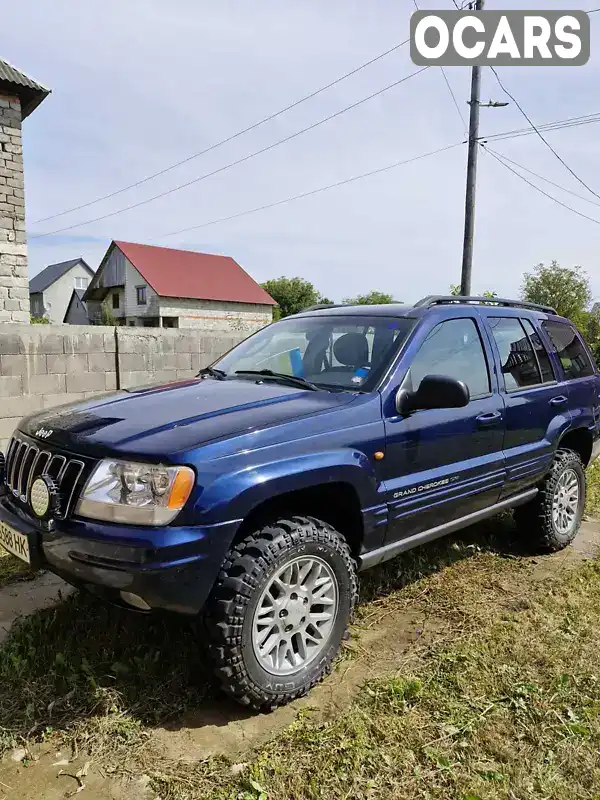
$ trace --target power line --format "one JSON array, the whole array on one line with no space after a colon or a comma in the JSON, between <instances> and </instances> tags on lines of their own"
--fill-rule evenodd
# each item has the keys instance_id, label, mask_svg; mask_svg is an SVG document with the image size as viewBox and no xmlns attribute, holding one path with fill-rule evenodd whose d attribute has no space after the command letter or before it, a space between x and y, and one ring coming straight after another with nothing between
<instances>
[{"instance_id":1,"label":"power line","mask_svg":"<svg viewBox=\"0 0 600 800\"><path fill-rule=\"evenodd\" d=\"M600 122L600 112L595 112L591 114L566 119L544 124L537 126L539 131L550 131L562 129ZM479 140L494 141L516 138L522 136L535 134L535 131L530 127L481 136Z\"/></svg>"},{"instance_id":2,"label":"power line","mask_svg":"<svg viewBox=\"0 0 600 800\"><path fill-rule=\"evenodd\" d=\"M504 154L499 153L486 146L486 151L519 168L539 179L583 201L598 207L600 207L600 202L594 200L571 190L560 184L556 183L542 175L539 174L519 163L509 158Z\"/></svg>"},{"instance_id":3,"label":"power line","mask_svg":"<svg viewBox=\"0 0 600 800\"><path fill-rule=\"evenodd\" d=\"M113 191L105 195L50 216L34 221L34 225L54 219L114 197L130 189L135 188L147 182L212 151L259 127L322 93L399 49L409 42L409 38L387 50L333 81L272 114L216 143L175 163L122 188Z\"/></svg>"},{"instance_id":4,"label":"power line","mask_svg":"<svg viewBox=\"0 0 600 800\"><path fill-rule=\"evenodd\" d=\"M455 95L443 66L440 64L440 69L449 92L461 121L465 134L467 131L467 124L464 116L459 106ZM412 0L416 10L421 11L416 0ZM461 10L456 1L457 0L453 0L454 4L458 10Z\"/></svg>"},{"instance_id":5,"label":"power line","mask_svg":"<svg viewBox=\"0 0 600 800\"><path fill-rule=\"evenodd\" d=\"M585 219L600 225L600 220L594 219L573 208L534 184L514 169L508 164L503 161L494 153L486 148L485 145L481 145L495 160L534 189L564 208Z\"/></svg>"},{"instance_id":6,"label":"power line","mask_svg":"<svg viewBox=\"0 0 600 800\"><path fill-rule=\"evenodd\" d=\"M564 160L550 144L545 138L529 117L516 99L505 87L496 70L492 65L491 69L495 76L501 88L508 97L511 98L521 113L538 136L546 146L578 182L582 185L593 195L600 199L600 194L598 194L592 189L588 185Z\"/></svg>"},{"instance_id":7,"label":"power line","mask_svg":"<svg viewBox=\"0 0 600 800\"><path fill-rule=\"evenodd\" d=\"M460 108L455 95L448 78L446 72L440 64L440 69L444 78L445 82L450 93L453 101L462 123L465 131L467 130L467 125L466 120Z\"/></svg>"},{"instance_id":8,"label":"power line","mask_svg":"<svg viewBox=\"0 0 600 800\"><path fill-rule=\"evenodd\" d=\"M452 149L464 143L461 141L405 160L396 162L380 168L355 176L287 198L228 216L216 219L165 234L159 237L160 239L178 235L242 217L282 205L364 179L390 170L437 154Z\"/></svg>"},{"instance_id":9,"label":"power line","mask_svg":"<svg viewBox=\"0 0 600 800\"><path fill-rule=\"evenodd\" d=\"M218 174L247 161L295 138L353 109L395 87L426 70L430 67L425 66L360 100L321 120L269 145L210 172L146 199L97 217L52 231L30 235L30 239L47 237L106 219L147 204Z\"/></svg>"},{"instance_id":10,"label":"power line","mask_svg":"<svg viewBox=\"0 0 600 800\"><path fill-rule=\"evenodd\" d=\"M562 128L575 126L575 124L584 124L594 122L600 122L600 111L595 114L582 117L570 118L566 120L562 120L551 123L546 123L539 127L544 130L557 130ZM490 135L486 137L480 137L480 139L499 141L511 139L523 135L529 135L535 132L530 128L512 130ZM79 227L75 225L63 229L43 234L32 234L29 238L39 238L56 234L68 230L73 227ZM98 218L81 223L78 225L85 225L121 213L121 209L119 211L108 214L103 217ZM199 181L233 165L226 165L226 166L206 176L201 176L190 183ZM138 205L142 205L146 202L149 202L161 196L161 194L155 198L151 198L135 205L122 210L127 210ZM184 187L176 187L163 195L168 194ZM292 138L304 132L300 131L289 138ZM248 159L257 153L245 157L242 161ZM320 126L327 119L315 124ZM273 147L286 140L281 140L283 141L270 146ZM366 98L358 103L363 102L371 98ZM388 87L381 91L386 91ZM343 109L338 115L344 111ZM595 117L590 119L587 117ZM186 183L184 186L190 185ZM266 150L271 148L264 148Z\"/></svg>"}]
</instances>

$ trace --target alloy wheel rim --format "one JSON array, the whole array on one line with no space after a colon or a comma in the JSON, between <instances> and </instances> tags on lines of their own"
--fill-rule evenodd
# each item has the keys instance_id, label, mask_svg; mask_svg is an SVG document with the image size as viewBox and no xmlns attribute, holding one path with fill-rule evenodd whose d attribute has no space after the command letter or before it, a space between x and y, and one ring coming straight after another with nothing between
<instances>
[{"instance_id":1,"label":"alloy wheel rim","mask_svg":"<svg viewBox=\"0 0 600 800\"><path fill-rule=\"evenodd\" d=\"M575 524L577 518L580 495L580 488L578 476L574 469L568 468L560 476L554 491L552 507L552 512L553 522L557 531L562 534L567 534L571 532Z\"/></svg>"},{"instance_id":2,"label":"alloy wheel rim","mask_svg":"<svg viewBox=\"0 0 600 800\"><path fill-rule=\"evenodd\" d=\"M269 673L280 676L294 674L316 659L328 645L329 637L336 620L339 604L339 590L336 577L330 565L317 556L304 556L293 559L277 570L262 593L253 616L252 629L252 643L255 656L261 667Z\"/></svg>"}]
</instances>

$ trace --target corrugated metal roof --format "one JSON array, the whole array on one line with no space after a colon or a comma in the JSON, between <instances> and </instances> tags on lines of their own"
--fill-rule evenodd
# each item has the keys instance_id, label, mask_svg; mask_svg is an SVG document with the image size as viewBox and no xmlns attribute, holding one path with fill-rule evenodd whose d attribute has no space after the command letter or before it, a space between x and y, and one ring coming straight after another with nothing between
<instances>
[{"instance_id":1,"label":"corrugated metal roof","mask_svg":"<svg viewBox=\"0 0 600 800\"><path fill-rule=\"evenodd\" d=\"M31 279L29 283L29 290L30 294L38 293L44 291L53 283L65 274L73 267L80 263L89 271L91 277L95 274L85 261L81 258L71 260L50 265L43 270Z\"/></svg>"},{"instance_id":2,"label":"corrugated metal roof","mask_svg":"<svg viewBox=\"0 0 600 800\"><path fill-rule=\"evenodd\" d=\"M209 254L120 241L112 243L122 252L159 296L271 305L276 305L271 297L232 257Z\"/></svg>"},{"instance_id":3,"label":"corrugated metal roof","mask_svg":"<svg viewBox=\"0 0 600 800\"><path fill-rule=\"evenodd\" d=\"M45 87L23 73L4 60L0 58L0 90L11 91L19 97L21 101L22 111L22 118L28 116L43 100L50 92L51 90Z\"/></svg>"}]
</instances>

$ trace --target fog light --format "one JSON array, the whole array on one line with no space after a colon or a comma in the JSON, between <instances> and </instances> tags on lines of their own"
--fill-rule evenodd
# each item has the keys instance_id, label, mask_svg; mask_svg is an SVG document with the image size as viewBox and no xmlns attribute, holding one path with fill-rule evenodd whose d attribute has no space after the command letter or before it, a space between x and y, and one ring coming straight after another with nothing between
<instances>
[{"instance_id":1,"label":"fog light","mask_svg":"<svg viewBox=\"0 0 600 800\"><path fill-rule=\"evenodd\" d=\"M120 596L123 601L129 605L143 611L147 611L151 610L151 606L147 604L145 600L137 595L129 592L120 591Z\"/></svg>"}]
</instances>

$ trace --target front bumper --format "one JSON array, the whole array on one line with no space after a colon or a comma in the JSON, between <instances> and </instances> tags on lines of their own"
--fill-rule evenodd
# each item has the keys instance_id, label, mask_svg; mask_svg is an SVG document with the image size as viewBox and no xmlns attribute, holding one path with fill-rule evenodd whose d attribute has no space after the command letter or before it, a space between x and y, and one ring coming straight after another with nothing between
<instances>
[{"instance_id":1,"label":"front bumper","mask_svg":"<svg viewBox=\"0 0 600 800\"><path fill-rule=\"evenodd\" d=\"M153 528L117 525L77 519L61 521L55 530L45 531L11 504L7 496L0 496L0 520L28 537L33 567L45 567L75 586L85 588L119 605L128 605L121 599L121 592L137 595L153 610L165 610L192 615L200 612L208 597L240 522L235 520L211 526Z\"/></svg>"}]
</instances>

